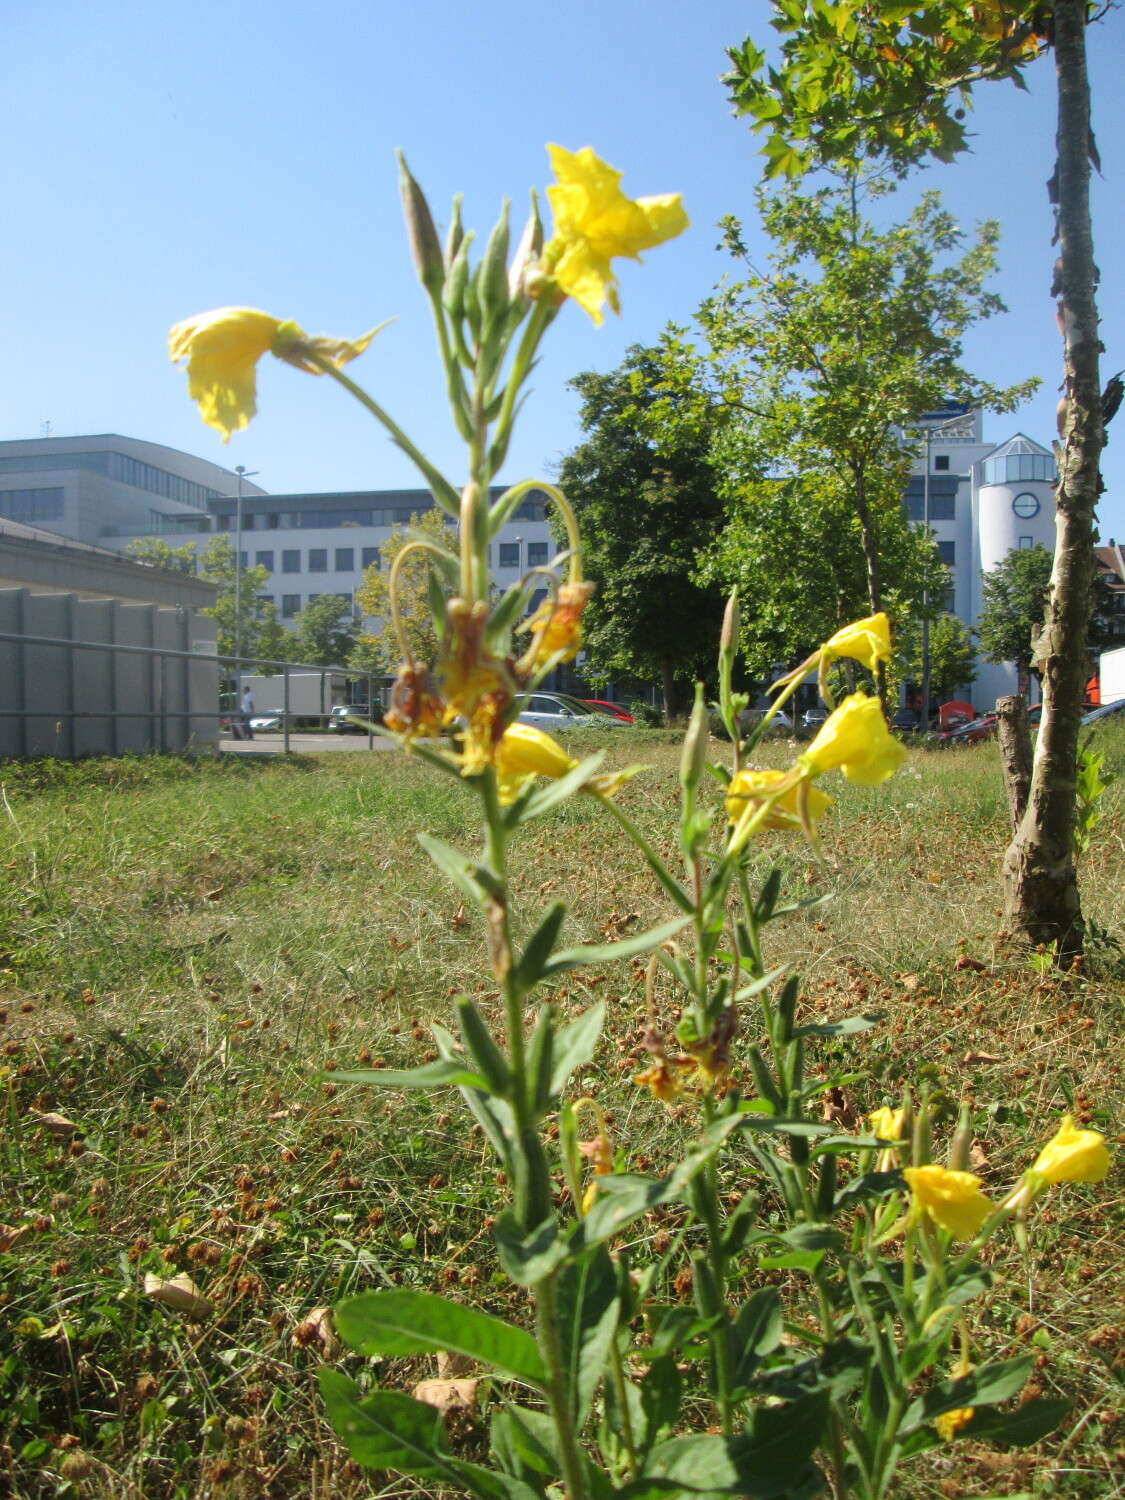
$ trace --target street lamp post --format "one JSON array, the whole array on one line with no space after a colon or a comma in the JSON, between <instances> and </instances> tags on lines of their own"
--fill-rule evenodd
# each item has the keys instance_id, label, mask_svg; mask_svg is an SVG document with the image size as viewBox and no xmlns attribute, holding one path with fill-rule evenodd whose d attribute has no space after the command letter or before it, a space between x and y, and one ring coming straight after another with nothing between
<instances>
[{"instance_id":1,"label":"street lamp post","mask_svg":"<svg viewBox=\"0 0 1125 1500\"><path fill-rule=\"evenodd\" d=\"M236 532L234 565L235 573L235 665L236 699L235 712L241 712L241 663L242 651L241 562L243 485L246 477L256 475L260 471L248 471L245 466L239 465L234 469L237 476L236 507Z\"/></svg>"}]
</instances>

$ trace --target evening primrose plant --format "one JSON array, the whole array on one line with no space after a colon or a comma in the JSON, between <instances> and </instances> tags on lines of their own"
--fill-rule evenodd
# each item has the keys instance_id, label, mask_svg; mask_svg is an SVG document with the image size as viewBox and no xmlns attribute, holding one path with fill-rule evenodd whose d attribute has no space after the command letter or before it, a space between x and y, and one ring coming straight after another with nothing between
<instances>
[{"instance_id":1,"label":"evening primrose plant","mask_svg":"<svg viewBox=\"0 0 1125 1500\"><path fill-rule=\"evenodd\" d=\"M410 1071L333 1072L331 1079L398 1091L457 1089L511 1188L493 1228L500 1266L529 1299L530 1327L433 1294L398 1287L359 1294L335 1308L336 1332L353 1351L376 1359L453 1352L492 1372L488 1462L456 1450L437 1402L379 1385L375 1364L319 1372L329 1420L357 1463L484 1500L645 1500L681 1496L800 1500L823 1491L883 1500L904 1457L965 1436L1032 1442L1060 1420L1060 1403L1039 1398L1005 1412L1030 1372L1026 1359L974 1365L968 1307L990 1284L979 1252L1011 1220L1024 1234L1038 1198L1061 1181L1097 1182L1109 1165L1104 1141L1068 1121L1005 1198L995 1203L967 1167L967 1119L937 1162L926 1097L882 1107L859 1135L825 1119L822 1097L838 1081L808 1068L810 1048L869 1028L875 1017L801 1018L799 979L766 959L767 927L800 908L783 904L781 869L761 853L767 831L817 843L817 825L831 815L833 777L876 788L893 775L904 756L874 698L855 692L832 704L829 670L842 661L873 671L891 655L885 615L847 625L782 680L763 722L743 738L744 699L731 686L740 628L737 595L729 600L719 645L719 711L730 741L730 764L713 763L702 689L683 742L677 854L658 851L630 818L623 789L638 767L611 773L516 720L522 695L581 648L582 614L590 595L576 519L562 491L535 479L492 493L544 333L569 299L598 322L620 303L613 262L655 247L687 226L679 195L628 200L616 172L592 153L551 147L553 232L547 238L535 202L513 253L506 206L478 256L455 201L443 243L423 192L402 162L402 196L413 260L433 316L447 397L467 452L467 482L455 487L348 372L378 330L351 341L317 336L255 309L225 308L178 324L170 339L204 419L228 438L254 415L256 365L267 354L344 386L410 456L456 529L451 544L419 536L409 545L428 558L437 660L418 661L405 634L386 729L478 801L482 841L467 851L420 831L420 844L479 915L504 1024L492 1027L470 994L457 998L457 1033L436 1025L437 1060ZM668 921L603 946L567 943L562 902L536 914L525 942L515 942L510 877L512 850L526 825L582 795L613 821L669 901ZM609 1120L596 1097L568 1098L569 1083L595 1056L605 1005L565 1021L547 987L574 970L647 954L645 1060L633 1082L689 1124L691 1147L659 1177L622 1171ZM551 564L501 592L489 573L489 545L531 488L547 494L559 512L567 544ZM813 675L833 712L786 770L756 767L756 745L785 701ZM391 629L397 629L396 572L391 572Z\"/></svg>"}]
</instances>

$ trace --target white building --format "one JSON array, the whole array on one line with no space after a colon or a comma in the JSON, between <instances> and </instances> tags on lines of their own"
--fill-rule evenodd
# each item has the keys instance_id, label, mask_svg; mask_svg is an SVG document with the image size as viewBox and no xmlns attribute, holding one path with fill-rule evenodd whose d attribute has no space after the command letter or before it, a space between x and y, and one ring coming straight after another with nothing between
<instances>
[{"instance_id":1,"label":"white building","mask_svg":"<svg viewBox=\"0 0 1125 1500\"><path fill-rule=\"evenodd\" d=\"M982 606L982 573L992 571L1013 550L1041 545L1053 552L1055 540L1053 491L1057 472L1052 452L1020 433L997 445L982 441L981 413L950 407L951 416L934 412L918 424L919 454L907 489L906 504L910 520L930 526L952 577L947 609L970 627L978 621ZM1017 690L1016 671L1012 664L992 664L980 659L970 696L979 707L990 708L997 697Z\"/></svg>"}]
</instances>

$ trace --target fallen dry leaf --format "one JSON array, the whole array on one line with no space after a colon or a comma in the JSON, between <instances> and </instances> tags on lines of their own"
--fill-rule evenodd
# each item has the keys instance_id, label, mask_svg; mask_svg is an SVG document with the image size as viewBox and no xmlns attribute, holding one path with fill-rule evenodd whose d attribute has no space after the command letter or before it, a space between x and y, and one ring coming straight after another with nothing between
<instances>
[{"instance_id":1,"label":"fallen dry leaf","mask_svg":"<svg viewBox=\"0 0 1125 1500\"><path fill-rule=\"evenodd\" d=\"M858 1114L842 1088L834 1086L826 1091L822 1105L822 1118L825 1123L837 1124L847 1130L855 1129L859 1122Z\"/></svg>"},{"instance_id":2,"label":"fallen dry leaf","mask_svg":"<svg viewBox=\"0 0 1125 1500\"><path fill-rule=\"evenodd\" d=\"M11 1226L0 1224L0 1252L8 1251L33 1232L29 1222L18 1226Z\"/></svg>"},{"instance_id":3,"label":"fallen dry leaf","mask_svg":"<svg viewBox=\"0 0 1125 1500\"><path fill-rule=\"evenodd\" d=\"M466 925L467 921L465 903L460 902L451 919L451 927L455 930L459 930Z\"/></svg>"},{"instance_id":4,"label":"fallen dry leaf","mask_svg":"<svg viewBox=\"0 0 1125 1500\"><path fill-rule=\"evenodd\" d=\"M973 1141L970 1147L969 1156L969 1164L973 1172L980 1173L989 1170L990 1162L981 1145L978 1141Z\"/></svg>"},{"instance_id":5,"label":"fallen dry leaf","mask_svg":"<svg viewBox=\"0 0 1125 1500\"><path fill-rule=\"evenodd\" d=\"M150 1273L146 1273L143 1286L144 1294L172 1309L183 1313L194 1321L199 1321L211 1314L214 1309L213 1303L205 1297L187 1274L183 1273L165 1281Z\"/></svg>"},{"instance_id":6,"label":"fallen dry leaf","mask_svg":"<svg viewBox=\"0 0 1125 1500\"><path fill-rule=\"evenodd\" d=\"M439 1350L436 1354L436 1358L438 1377L443 1380L452 1380L469 1376L475 1368L476 1362L468 1355L458 1352Z\"/></svg>"},{"instance_id":7,"label":"fallen dry leaf","mask_svg":"<svg viewBox=\"0 0 1125 1500\"><path fill-rule=\"evenodd\" d=\"M42 1112L32 1108L28 1112L32 1118L52 1135L61 1138L65 1138L80 1133L80 1128L77 1124L61 1114L50 1112Z\"/></svg>"},{"instance_id":8,"label":"fallen dry leaf","mask_svg":"<svg viewBox=\"0 0 1125 1500\"><path fill-rule=\"evenodd\" d=\"M1003 1058L999 1055L980 1052L968 1051L962 1060L963 1065L990 1065L1002 1062Z\"/></svg>"},{"instance_id":9,"label":"fallen dry leaf","mask_svg":"<svg viewBox=\"0 0 1125 1500\"><path fill-rule=\"evenodd\" d=\"M457 1379L451 1380L432 1379L419 1382L412 1389L411 1394L417 1400L425 1403L446 1414L459 1411L471 1412L475 1406L476 1394L479 1383L478 1379Z\"/></svg>"}]
</instances>

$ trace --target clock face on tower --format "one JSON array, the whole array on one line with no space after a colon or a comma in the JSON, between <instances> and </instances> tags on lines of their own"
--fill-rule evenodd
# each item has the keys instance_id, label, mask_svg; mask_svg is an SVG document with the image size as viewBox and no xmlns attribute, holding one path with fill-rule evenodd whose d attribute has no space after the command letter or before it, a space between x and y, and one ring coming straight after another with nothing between
<instances>
[{"instance_id":1,"label":"clock face on tower","mask_svg":"<svg viewBox=\"0 0 1125 1500\"><path fill-rule=\"evenodd\" d=\"M1012 502L1012 508L1015 514L1023 519L1030 519L1037 515L1040 509L1040 499L1031 492L1023 492L1015 497Z\"/></svg>"}]
</instances>

